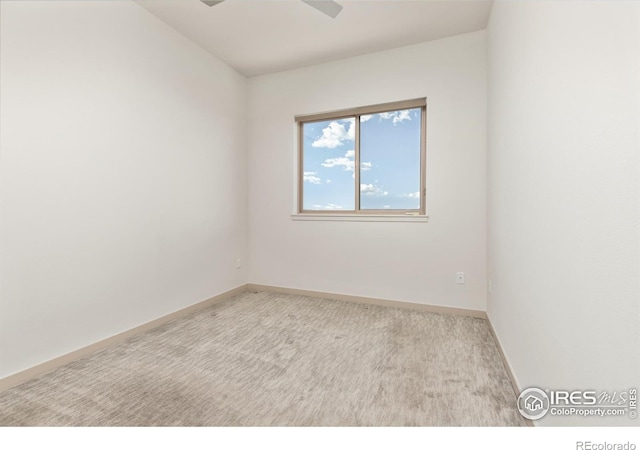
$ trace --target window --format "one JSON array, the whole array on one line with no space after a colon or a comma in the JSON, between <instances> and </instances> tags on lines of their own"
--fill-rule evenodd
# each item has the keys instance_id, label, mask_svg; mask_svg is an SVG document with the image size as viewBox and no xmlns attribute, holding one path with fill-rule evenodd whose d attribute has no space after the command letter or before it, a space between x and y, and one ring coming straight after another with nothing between
<instances>
[{"instance_id":1,"label":"window","mask_svg":"<svg viewBox=\"0 0 640 450\"><path fill-rule=\"evenodd\" d=\"M298 213L304 214L375 215L425 215L425 176L426 154L425 141L426 119L426 99L419 99L296 117L299 129L299 154Z\"/></svg>"}]
</instances>

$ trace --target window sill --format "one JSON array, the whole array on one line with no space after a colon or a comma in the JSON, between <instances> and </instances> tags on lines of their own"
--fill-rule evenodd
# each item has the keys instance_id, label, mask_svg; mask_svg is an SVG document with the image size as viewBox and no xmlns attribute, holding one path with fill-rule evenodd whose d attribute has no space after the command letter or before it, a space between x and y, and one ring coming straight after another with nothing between
<instances>
[{"instance_id":1,"label":"window sill","mask_svg":"<svg viewBox=\"0 0 640 450\"><path fill-rule=\"evenodd\" d=\"M293 221L341 221L364 222L428 222L428 216L422 215L410 215L358 214L306 214L292 214L291 217Z\"/></svg>"}]
</instances>

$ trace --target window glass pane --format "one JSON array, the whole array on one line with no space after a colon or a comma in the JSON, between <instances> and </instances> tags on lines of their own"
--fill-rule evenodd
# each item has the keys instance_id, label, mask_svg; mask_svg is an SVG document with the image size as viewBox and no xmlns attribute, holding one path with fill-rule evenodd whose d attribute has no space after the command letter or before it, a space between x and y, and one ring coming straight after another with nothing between
<instances>
[{"instance_id":1,"label":"window glass pane","mask_svg":"<svg viewBox=\"0 0 640 450\"><path fill-rule=\"evenodd\" d=\"M421 148L420 144L421 122L421 108L401 110L361 116L360 137L360 209L420 210L420 164Z\"/></svg>"},{"instance_id":2,"label":"window glass pane","mask_svg":"<svg viewBox=\"0 0 640 450\"><path fill-rule=\"evenodd\" d=\"M318 210L353 211L355 207L355 194L354 169L355 153L354 149L355 127L355 118L306 123L303 124L303 210Z\"/></svg>"}]
</instances>

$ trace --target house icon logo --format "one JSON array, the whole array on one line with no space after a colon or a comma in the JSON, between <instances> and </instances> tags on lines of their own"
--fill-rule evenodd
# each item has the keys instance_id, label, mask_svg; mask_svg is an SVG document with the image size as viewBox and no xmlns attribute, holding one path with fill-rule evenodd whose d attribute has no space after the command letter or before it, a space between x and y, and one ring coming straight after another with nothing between
<instances>
[{"instance_id":1,"label":"house icon logo","mask_svg":"<svg viewBox=\"0 0 640 450\"><path fill-rule=\"evenodd\" d=\"M525 406L531 411L537 411L543 408L543 402L539 398L532 395L529 395L525 400Z\"/></svg>"},{"instance_id":2,"label":"house icon logo","mask_svg":"<svg viewBox=\"0 0 640 450\"><path fill-rule=\"evenodd\" d=\"M538 388L528 388L521 392L520 396L518 397L517 406L521 415L526 418L532 420L536 420L545 416L549 409L550 403L548 396L545 392Z\"/></svg>"}]
</instances>

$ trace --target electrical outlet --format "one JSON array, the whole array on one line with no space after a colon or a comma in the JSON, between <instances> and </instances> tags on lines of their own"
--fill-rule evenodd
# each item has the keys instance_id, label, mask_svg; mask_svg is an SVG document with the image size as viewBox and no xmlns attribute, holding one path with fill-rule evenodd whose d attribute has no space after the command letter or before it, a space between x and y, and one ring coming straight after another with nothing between
<instances>
[{"instance_id":1,"label":"electrical outlet","mask_svg":"<svg viewBox=\"0 0 640 450\"><path fill-rule=\"evenodd\" d=\"M456 275L456 283L459 284L465 284L465 273L463 272L457 272Z\"/></svg>"},{"instance_id":2,"label":"electrical outlet","mask_svg":"<svg viewBox=\"0 0 640 450\"><path fill-rule=\"evenodd\" d=\"M237 258L236 261L236 269L240 269L241 267L241 258Z\"/></svg>"}]
</instances>

